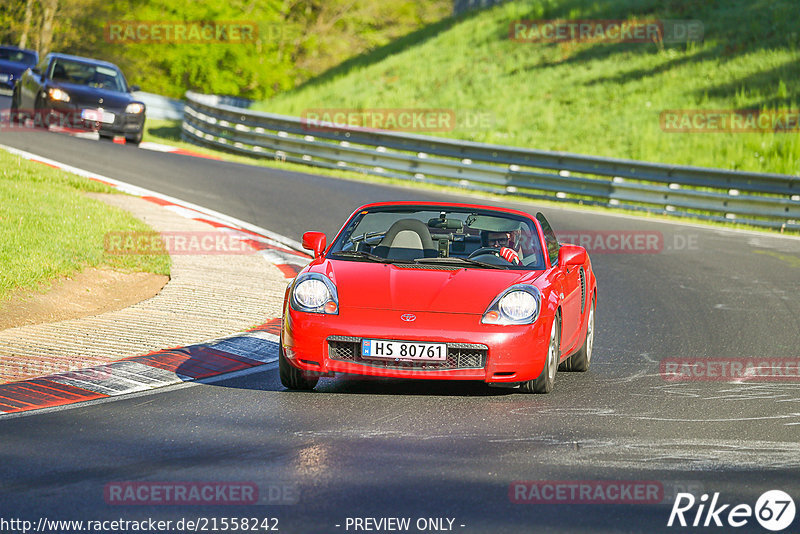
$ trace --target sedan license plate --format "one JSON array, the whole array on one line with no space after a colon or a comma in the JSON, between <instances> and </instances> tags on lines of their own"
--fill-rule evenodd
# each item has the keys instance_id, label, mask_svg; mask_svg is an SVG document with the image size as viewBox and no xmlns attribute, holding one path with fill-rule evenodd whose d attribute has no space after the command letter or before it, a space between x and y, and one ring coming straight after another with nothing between
<instances>
[{"instance_id":1,"label":"sedan license plate","mask_svg":"<svg viewBox=\"0 0 800 534\"><path fill-rule=\"evenodd\" d=\"M81 113L81 118L85 120L96 122L101 122L107 124L113 124L115 119L115 113L107 112L103 110L87 109L83 109Z\"/></svg>"},{"instance_id":2,"label":"sedan license plate","mask_svg":"<svg viewBox=\"0 0 800 534\"><path fill-rule=\"evenodd\" d=\"M432 343L367 339L362 340L362 357L370 359L383 359L417 361L445 361L447 358L447 347L445 343Z\"/></svg>"},{"instance_id":3,"label":"sedan license plate","mask_svg":"<svg viewBox=\"0 0 800 534\"><path fill-rule=\"evenodd\" d=\"M7 74L0 74L0 82L8 82L10 78L11 77Z\"/></svg>"},{"instance_id":4,"label":"sedan license plate","mask_svg":"<svg viewBox=\"0 0 800 534\"><path fill-rule=\"evenodd\" d=\"M99 122L101 118L101 113L97 110L89 109L85 109L81 111L81 118L90 121Z\"/></svg>"}]
</instances>

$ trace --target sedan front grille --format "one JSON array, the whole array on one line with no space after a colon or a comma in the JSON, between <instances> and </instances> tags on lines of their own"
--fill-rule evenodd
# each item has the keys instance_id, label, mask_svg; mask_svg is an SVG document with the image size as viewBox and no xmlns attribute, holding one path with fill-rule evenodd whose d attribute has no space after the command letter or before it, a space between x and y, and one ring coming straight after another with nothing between
<instances>
[{"instance_id":1,"label":"sedan front grille","mask_svg":"<svg viewBox=\"0 0 800 534\"><path fill-rule=\"evenodd\" d=\"M361 338L344 336L330 336L328 340L328 355L330 359L389 369L425 370L481 369L485 367L488 347L481 344L455 343L447 343L447 360L440 362L431 362L383 360L365 359L361 357Z\"/></svg>"}]
</instances>

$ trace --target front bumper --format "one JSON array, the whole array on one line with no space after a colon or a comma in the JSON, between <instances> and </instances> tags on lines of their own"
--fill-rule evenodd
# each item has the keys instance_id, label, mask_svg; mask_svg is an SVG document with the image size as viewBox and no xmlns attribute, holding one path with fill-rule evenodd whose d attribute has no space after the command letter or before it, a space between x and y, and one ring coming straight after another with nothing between
<instances>
[{"instance_id":1,"label":"front bumper","mask_svg":"<svg viewBox=\"0 0 800 534\"><path fill-rule=\"evenodd\" d=\"M478 380L494 383L510 383L526 381L538 377L544 367L553 317L539 317L533 325L498 326L480 324L481 315L421 312L415 312L416 319L412 324L400 321L401 312L390 310L356 309L340 309L339 315L327 315L298 312L287 306L284 311L281 337L287 360L298 369L322 374L339 373L400 378ZM398 360L368 360L360 357L360 343L364 338L422 342L443 342L448 344L448 361L442 364Z\"/></svg>"},{"instance_id":2,"label":"front bumper","mask_svg":"<svg viewBox=\"0 0 800 534\"><path fill-rule=\"evenodd\" d=\"M61 119L67 127L97 131L102 135L135 135L143 130L145 116L144 112L136 114L127 113L121 108L104 108L104 111L115 114L113 123L108 123L83 120L80 113L84 110L97 110L97 107L85 106L79 103L66 103L58 101L50 101L50 111L57 116L56 120Z\"/></svg>"}]
</instances>

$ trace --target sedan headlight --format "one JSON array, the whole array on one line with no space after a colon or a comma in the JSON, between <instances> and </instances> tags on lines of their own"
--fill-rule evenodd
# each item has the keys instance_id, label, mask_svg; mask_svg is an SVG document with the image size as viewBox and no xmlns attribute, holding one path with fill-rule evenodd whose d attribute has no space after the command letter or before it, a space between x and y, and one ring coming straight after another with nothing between
<instances>
[{"instance_id":1,"label":"sedan headlight","mask_svg":"<svg viewBox=\"0 0 800 534\"><path fill-rule=\"evenodd\" d=\"M143 104L134 102L135 103L132 103L128 104L125 110L126 113L138 114L143 112L145 108Z\"/></svg>"},{"instance_id":2,"label":"sedan headlight","mask_svg":"<svg viewBox=\"0 0 800 534\"><path fill-rule=\"evenodd\" d=\"M68 93L58 88L50 88L48 92L49 97L54 100L65 102L69 102L70 100Z\"/></svg>"},{"instance_id":3,"label":"sedan headlight","mask_svg":"<svg viewBox=\"0 0 800 534\"><path fill-rule=\"evenodd\" d=\"M294 310L312 313L333 314L338 314L338 296L336 288L332 281L327 276L317 273L307 273L298 277L291 292L291 305Z\"/></svg>"},{"instance_id":4,"label":"sedan headlight","mask_svg":"<svg viewBox=\"0 0 800 534\"><path fill-rule=\"evenodd\" d=\"M510 325L531 324L537 319L540 311L541 295L537 287L521 284L510 287L496 297L484 314L481 323L486 324Z\"/></svg>"}]
</instances>

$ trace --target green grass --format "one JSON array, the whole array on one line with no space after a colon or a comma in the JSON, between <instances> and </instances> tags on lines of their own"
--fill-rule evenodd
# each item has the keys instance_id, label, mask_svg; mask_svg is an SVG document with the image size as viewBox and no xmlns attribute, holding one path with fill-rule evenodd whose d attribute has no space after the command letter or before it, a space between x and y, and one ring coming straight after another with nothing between
<instances>
[{"instance_id":1,"label":"green grass","mask_svg":"<svg viewBox=\"0 0 800 534\"><path fill-rule=\"evenodd\" d=\"M660 128L659 112L674 109L799 109L800 100L800 31L795 24L800 11L795 0L609 0L543 0L535 2L515 1L459 19L447 19L382 48L350 60L298 88L256 105L255 109L298 116L306 109L333 108L444 108L456 111L457 128L433 135L491 143L666 163L800 175L800 135L793 133L667 133ZM680 44L644 43L519 43L507 38L511 21L557 18L590 19L698 19L704 24L704 41ZM482 126L469 125L468 118L483 118Z\"/></svg>"},{"instance_id":2,"label":"green grass","mask_svg":"<svg viewBox=\"0 0 800 534\"><path fill-rule=\"evenodd\" d=\"M109 232L153 232L151 228L125 211L85 196L85 192L113 193L115 190L102 184L30 161L0 150L0 255L0 302L17 289L46 290L49 281L81 271L84 267L106 267L127 272L148 272L169 275L170 260L168 255L112 255L104 252L104 236Z\"/></svg>"}]
</instances>

